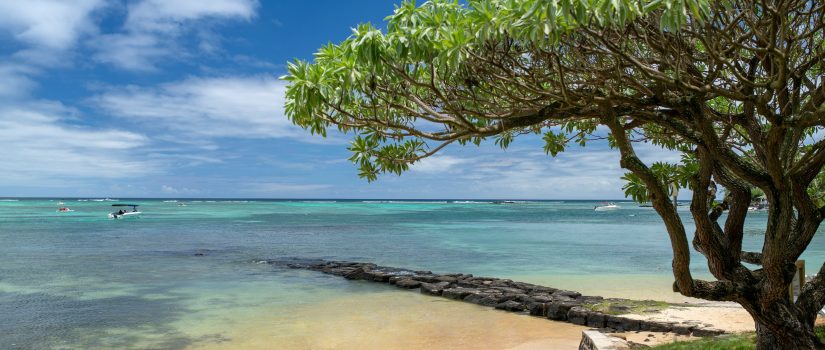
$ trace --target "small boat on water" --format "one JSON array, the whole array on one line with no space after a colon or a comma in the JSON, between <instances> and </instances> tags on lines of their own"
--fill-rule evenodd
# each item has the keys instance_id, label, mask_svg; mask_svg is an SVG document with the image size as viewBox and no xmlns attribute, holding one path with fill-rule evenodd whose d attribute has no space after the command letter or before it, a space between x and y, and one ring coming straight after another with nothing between
<instances>
[{"instance_id":1,"label":"small boat on water","mask_svg":"<svg viewBox=\"0 0 825 350\"><path fill-rule=\"evenodd\" d=\"M112 219L117 219L131 217L136 217L142 213L136 209L140 205L132 204L113 204L112 207L131 207L131 210L125 209L127 210L121 209L116 212L108 213L108 217Z\"/></svg>"},{"instance_id":2,"label":"small boat on water","mask_svg":"<svg viewBox=\"0 0 825 350\"><path fill-rule=\"evenodd\" d=\"M605 211L616 210L620 208L619 206L614 203L610 202L606 202L594 207L594 211Z\"/></svg>"},{"instance_id":3,"label":"small boat on water","mask_svg":"<svg viewBox=\"0 0 825 350\"><path fill-rule=\"evenodd\" d=\"M67 207L62 206L58 208L57 211L58 212L64 213L65 212L72 212L75 210L70 209Z\"/></svg>"}]
</instances>

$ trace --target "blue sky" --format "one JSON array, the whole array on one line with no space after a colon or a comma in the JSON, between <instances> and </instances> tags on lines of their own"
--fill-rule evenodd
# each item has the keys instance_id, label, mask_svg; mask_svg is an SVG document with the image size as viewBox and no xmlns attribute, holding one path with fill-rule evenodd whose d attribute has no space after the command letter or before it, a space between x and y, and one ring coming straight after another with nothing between
<instances>
[{"instance_id":1,"label":"blue sky","mask_svg":"<svg viewBox=\"0 0 825 350\"><path fill-rule=\"evenodd\" d=\"M602 144L573 149L555 159L543 154L539 140L521 138L505 152L491 145L463 148L456 146L418 164L402 176L385 175L371 185L357 177L357 168L347 161L347 136L335 134L324 140L291 125L282 112L284 84L277 78L285 73L285 63L295 58L310 59L320 45L345 39L356 24L368 21L380 26L393 9L393 1L365 0L352 1L158 0L31 0L0 2L0 180L0 196L105 197L386 198L479 198L614 199L623 197L617 155ZM639 153L648 160L674 160L676 155L643 146Z\"/></svg>"}]
</instances>

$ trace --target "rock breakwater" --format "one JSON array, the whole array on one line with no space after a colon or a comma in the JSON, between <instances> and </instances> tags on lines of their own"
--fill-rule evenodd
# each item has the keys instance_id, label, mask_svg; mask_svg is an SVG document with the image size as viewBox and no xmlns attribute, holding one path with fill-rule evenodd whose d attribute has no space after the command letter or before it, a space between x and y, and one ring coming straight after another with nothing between
<instances>
[{"instance_id":1,"label":"rock breakwater","mask_svg":"<svg viewBox=\"0 0 825 350\"><path fill-rule=\"evenodd\" d=\"M683 335L710 336L722 334L722 330L690 322L670 322L647 320L605 313L594 310L593 306L605 302L620 304L624 301L631 303L633 301L613 298L608 299L598 296L587 296L577 292L504 279L489 277L482 277L461 273L436 274L431 271L415 270L394 267L380 266L372 263L340 261L299 261L285 263L290 268L311 270L355 280L369 281L393 285L399 288L411 290L417 289L423 294L462 301L507 311L519 313L611 331L635 331L672 332ZM284 261L268 261L274 264Z\"/></svg>"}]
</instances>

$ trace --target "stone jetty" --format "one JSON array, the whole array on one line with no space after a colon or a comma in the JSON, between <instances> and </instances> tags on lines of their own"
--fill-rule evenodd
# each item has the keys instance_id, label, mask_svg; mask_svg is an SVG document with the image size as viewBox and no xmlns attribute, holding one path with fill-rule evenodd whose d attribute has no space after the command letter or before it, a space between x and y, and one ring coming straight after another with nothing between
<instances>
[{"instance_id":1,"label":"stone jetty","mask_svg":"<svg viewBox=\"0 0 825 350\"><path fill-rule=\"evenodd\" d=\"M437 274L430 271L422 271L376 265L372 263L339 261L285 262L290 268L311 270L355 280L369 281L383 283L410 290L418 289L423 294L462 301L507 311L519 313L596 328L609 332L614 331L634 331L673 332L681 335L712 336L725 333L721 330L694 323L668 322L643 320L595 311L592 306L605 302L619 304L627 300L583 295L577 292L504 279L488 277L481 277L460 273ZM274 265L284 261L268 261Z\"/></svg>"}]
</instances>

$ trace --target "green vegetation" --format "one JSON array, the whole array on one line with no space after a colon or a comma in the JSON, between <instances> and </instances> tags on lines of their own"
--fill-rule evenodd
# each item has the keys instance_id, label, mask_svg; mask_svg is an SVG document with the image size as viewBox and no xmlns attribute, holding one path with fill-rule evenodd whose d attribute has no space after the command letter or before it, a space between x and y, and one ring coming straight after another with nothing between
<instances>
[{"instance_id":1,"label":"green vegetation","mask_svg":"<svg viewBox=\"0 0 825 350\"><path fill-rule=\"evenodd\" d=\"M346 41L321 47L312 62L297 60L288 66L285 113L293 123L322 136L331 127L352 135L351 159L359 168L361 177L373 182L382 174L401 174L416 163L450 146L492 143L505 149L521 136L543 140L545 153L553 157L573 146L584 146L594 140L603 140L620 155L620 165L628 170L626 194L639 201L650 201L663 221L673 252L674 289L687 296L719 301L735 301L752 311L755 321L774 333L759 337L760 348L825 349L813 332L813 317L825 303L825 264L793 303L786 297L793 265L808 247L825 217L825 136L825 7L818 1L583 0L434 0L421 3L405 0L387 19L386 32L368 24L358 25ZM743 252L744 226L754 187L764 192L770 220L757 252ZM692 190L691 213L694 240L690 241L682 217L668 197L684 186ZM695 279L690 269L691 247L705 256L713 281ZM682 154L679 160L644 162L647 147L658 147ZM729 195L716 204L717 185ZM757 269L743 262L763 265Z\"/></svg>"},{"instance_id":2,"label":"green vegetation","mask_svg":"<svg viewBox=\"0 0 825 350\"><path fill-rule=\"evenodd\" d=\"M636 314L655 313L670 307L670 304L662 301L644 300L605 299L604 301L594 304L584 304L583 306L595 311L601 312L601 313L614 315L625 314Z\"/></svg>"},{"instance_id":3,"label":"green vegetation","mask_svg":"<svg viewBox=\"0 0 825 350\"><path fill-rule=\"evenodd\" d=\"M754 332L741 334L720 336L719 337L705 338L693 341L681 341L652 347L652 349L659 350L750 350L755 349L756 336ZM823 341L825 341L825 326L819 326L815 328L816 335Z\"/></svg>"}]
</instances>

